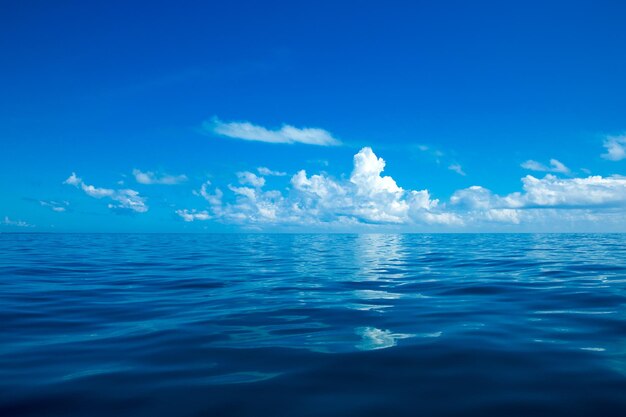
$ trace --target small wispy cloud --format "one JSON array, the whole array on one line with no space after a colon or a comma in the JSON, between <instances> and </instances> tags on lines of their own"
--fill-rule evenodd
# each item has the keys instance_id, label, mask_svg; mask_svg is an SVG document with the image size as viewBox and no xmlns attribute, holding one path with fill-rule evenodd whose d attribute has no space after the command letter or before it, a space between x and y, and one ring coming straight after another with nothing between
<instances>
[{"instance_id":1,"label":"small wispy cloud","mask_svg":"<svg viewBox=\"0 0 626 417\"><path fill-rule=\"evenodd\" d=\"M203 221L211 219L210 214L206 211L201 211L184 209L180 210L176 210L176 214L180 216L185 222L192 222L196 220Z\"/></svg>"},{"instance_id":2,"label":"small wispy cloud","mask_svg":"<svg viewBox=\"0 0 626 417\"><path fill-rule=\"evenodd\" d=\"M433 155L439 157L444 156L444 152L430 145L422 144L415 145L419 151L431 153Z\"/></svg>"},{"instance_id":3,"label":"small wispy cloud","mask_svg":"<svg viewBox=\"0 0 626 417\"><path fill-rule=\"evenodd\" d=\"M99 188L92 185L85 184L83 180L74 173L73 173L62 183L82 189L85 193L91 197L99 199L107 197L115 202L108 204L108 208L116 212L125 213L132 212L143 213L148 211L148 207L145 202L145 197L140 196L137 191L130 189L115 189Z\"/></svg>"},{"instance_id":4,"label":"small wispy cloud","mask_svg":"<svg viewBox=\"0 0 626 417\"><path fill-rule=\"evenodd\" d=\"M82 183L82 179L80 178L73 172L63 183L69 185L78 186Z\"/></svg>"},{"instance_id":5,"label":"small wispy cloud","mask_svg":"<svg viewBox=\"0 0 626 417\"><path fill-rule=\"evenodd\" d=\"M278 129L270 129L247 122L224 122L215 117L210 120L203 123L203 130L211 132L223 136L231 138L252 141L257 141L269 143L282 143L289 144L298 143L323 146L336 146L342 144L339 140L335 138L326 130L319 128L298 128L290 125L284 124Z\"/></svg>"},{"instance_id":6,"label":"small wispy cloud","mask_svg":"<svg viewBox=\"0 0 626 417\"><path fill-rule=\"evenodd\" d=\"M411 147L412 149L416 149L422 154L427 156L438 164L446 163L446 161L452 163L451 159L446 157L446 153L438 149L434 146L425 144L419 144Z\"/></svg>"},{"instance_id":7,"label":"small wispy cloud","mask_svg":"<svg viewBox=\"0 0 626 417\"><path fill-rule=\"evenodd\" d=\"M257 170L261 175L266 176L286 176L287 174L286 172L274 171L266 167L258 167Z\"/></svg>"},{"instance_id":8,"label":"small wispy cloud","mask_svg":"<svg viewBox=\"0 0 626 417\"><path fill-rule=\"evenodd\" d=\"M188 177L184 174L176 175L161 174L161 175L151 171L144 172L138 169L134 169L133 172L136 181L141 184L152 185L152 184L169 185L175 185L187 181Z\"/></svg>"},{"instance_id":9,"label":"small wispy cloud","mask_svg":"<svg viewBox=\"0 0 626 417\"><path fill-rule=\"evenodd\" d=\"M1 223L1 224L7 226L22 227L27 228L34 227L34 225L28 223L22 220L12 220L7 216L6 215Z\"/></svg>"},{"instance_id":10,"label":"small wispy cloud","mask_svg":"<svg viewBox=\"0 0 626 417\"><path fill-rule=\"evenodd\" d=\"M607 150L607 152L601 155L602 158L613 161L618 161L626 159L626 135L622 135L618 136L608 136L604 141L603 145Z\"/></svg>"},{"instance_id":11,"label":"small wispy cloud","mask_svg":"<svg viewBox=\"0 0 626 417\"><path fill-rule=\"evenodd\" d=\"M56 212L64 212L66 211L68 206L69 206L69 202L66 201L60 202L53 201L39 200L40 205L44 207L47 207Z\"/></svg>"},{"instance_id":12,"label":"small wispy cloud","mask_svg":"<svg viewBox=\"0 0 626 417\"><path fill-rule=\"evenodd\" d=\"M466 174L463 170L461 165L456 163L452 163L454 164L449 165L448 169L455 172L460 175L465 176L466 176Z\"/></svg>"},{"instance_id":13,"label":"small wispy cloud","mask_svg":"<svg viewBox=\"0 0 626 417\"><path fill-rule=\"evenodd\" d=\"M547 166L537 161L533 160L528 160L522 163L521 167L528 170L540 172L548 172L568 174L571 172L570 169L561 162L555 159L550 159L550 164L551 165Z\"/></svg>"},{"instance_id":14,"label":"small wispy cloud","mask_svg":"<svg viewBox=\"0 0 626 417\"><path fill-rule=\"evenodd\" d=\"M318 165L325 167L328 167L330 164L328 160L324 159L311 159L306 161L307 164Z\"/></svg>"}]
</instances>

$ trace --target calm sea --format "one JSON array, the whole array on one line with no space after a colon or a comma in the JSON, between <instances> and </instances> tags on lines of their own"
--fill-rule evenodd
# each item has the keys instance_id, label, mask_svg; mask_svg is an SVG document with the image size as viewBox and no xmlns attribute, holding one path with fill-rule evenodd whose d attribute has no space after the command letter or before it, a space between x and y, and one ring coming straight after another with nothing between
<instances>
[{"instance_id":1,"label":"calm sea","mask_svg":"<svg viewBox=\"0 0 626 417\"><path fill-rule=\"evenodd\" d=\"M626 235L470 235L329 235L0 234L0 416L455 416L626 416Z\"/></svg>"}]
</instances>

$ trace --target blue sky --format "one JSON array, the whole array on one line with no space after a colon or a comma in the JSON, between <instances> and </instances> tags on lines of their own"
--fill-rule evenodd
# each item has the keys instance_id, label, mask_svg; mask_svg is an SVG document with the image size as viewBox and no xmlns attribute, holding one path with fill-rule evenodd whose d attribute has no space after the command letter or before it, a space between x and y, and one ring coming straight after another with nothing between
<instances>
[{"instance_id":1,"label":"blue sky","mask_svg":"<svg viewBox=\"0 0 626 417\"><path fill-rule=\"evenodd\" d=\"M618 1L516 2L100 2L22 2L5 3L0 18L0 46L4 60L0 68L0 231L230 232L248 231L626 231L626 39L626 3Z\"/></svg>"}]
</instances>

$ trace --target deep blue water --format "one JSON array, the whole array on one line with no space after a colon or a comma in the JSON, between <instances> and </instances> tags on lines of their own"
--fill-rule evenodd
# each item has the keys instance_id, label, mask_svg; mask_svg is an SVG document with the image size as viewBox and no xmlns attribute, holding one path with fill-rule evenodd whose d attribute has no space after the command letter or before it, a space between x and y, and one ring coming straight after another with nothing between
<instances>
[{"instance_id":1,"label":"deep blue water","mask_svg":"<svg viewBox=\"0 0 626 417\"><path fill-rule=\"evenodd\" d=\"M626 235L278 235L4 234L0 236L0 416L380 416L385 415L626 416Z\"/></svg>"}]
</instances>

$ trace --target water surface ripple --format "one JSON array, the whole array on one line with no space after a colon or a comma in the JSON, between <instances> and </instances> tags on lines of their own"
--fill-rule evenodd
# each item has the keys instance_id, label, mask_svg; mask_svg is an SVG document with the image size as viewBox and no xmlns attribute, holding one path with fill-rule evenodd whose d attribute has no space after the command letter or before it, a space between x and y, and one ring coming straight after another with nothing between
<instances>
[{"instance_id":1,"label":"water surface ripple","mask_svg":"<svg viewBox=\"0 0 626 417\"><path fill-rule=\"evenodd\" d=\"M344 235L0 234L0 416L203 416L370 416L391 415L626 416L626 235L573 234L569 235Z\"/></svg>"}]
</instances>

